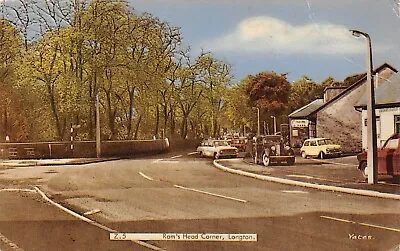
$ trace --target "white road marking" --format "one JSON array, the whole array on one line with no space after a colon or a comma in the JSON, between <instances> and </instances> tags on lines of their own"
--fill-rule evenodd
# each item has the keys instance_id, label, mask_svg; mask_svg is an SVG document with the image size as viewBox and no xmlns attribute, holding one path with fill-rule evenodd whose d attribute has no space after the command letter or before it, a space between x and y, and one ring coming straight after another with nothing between
<instances>
[{"instance_id":1,"label":"white road marking","mask_svg":"<svg viewBox=\"0 0 400 251\"><path fill-rule=\"evenodd\" d=\"M284 190L281 192L286 193L301 194L307 194L310 192L298 190Z\"/></svg>"},{"instance_id":2,"label":"white road marking","mask_svg":"<svg viewBox=\"0 0 400 251\"><path fill-rule=\"evenodd\" d=\"M190 152L192 153L188 153L187 155L191 155L198 154L198 152Z\"/></svg>"},{"instance_id":3,"label":"white road marking","mask_svg":"<svg viewBox=\"0 0 400 251\"><path fill-rule=\"evenodd\" d=\"M0 189L0 191L11 192L32 192L36 193L36 190L28 189L9 189L5 188L7 189Z\"/></svg>"},{"instance_id":4,"label":"white road marking","mask_svg":"<svg viewBox=\"0 0 400 251\"><path fill-rule=\"evenodd\" d=\"M158 159L152 162L153 163L157 163L170 164L174 164L181 163L177 160L172 159L170 160L162 159Z\"/></svg>"},{"instance_id":5,"label":"white road marking","mask_svg":"<svg viewBox=\"0 0 400 251\"><path fill-rule=\"evenodd\" d=\"M304 175L285 175L289 177L306 178L309 179L314 179L315 177Z\"/></svg>"},{"instance_id":6,"label":"white road marking","mask_svg":"<svg viewBox=\"0 0 400 251\"><path fill-rule=\"evenodd\" d=\"M178 155L176 156L170 157L170 159L174 159L182 157L182 155Z\"/></svg>"},{"instance_id":7,"label":"white road marking","mask_svg":"<svg viewBox=\"0 0 400 251\"><path fill-rule=\"evenodd\" d=\"M38 187L34 187L37 192L47 201L65 212L70 214L75 217L79 219L95 226L103 230L114 233L117 233L117 231L99 223L94 221L75 212L55 202L49 198L48 198L46 194L41 191ZM133 242L139 245L158 251L165 250L161 248L143 241L132 240L132 242Z\"/></svg>"},{"instance_id":8,"label":"white road marking","mask_svg":"<svg viewBox=\"0 0 400 251\"><path fill-rule=\"evenodd\" d=\"M139 172L140 175L146 179L150 180L151 181L155 180L154 179L146 175L141 172Z\"/></svg>"},{"instance_id":9,"label":"white road marking","mask_svg":"<svg viewBox=\"0 0 400 251\"><path fill-rule=\"evenodd\" d=\"M248 201L240 199L232 197L222 195L208 192L196 189L190 188L185 187L177 185L174 185L174 187L182 189L191 191L205 194L213 196L222 198L236 201L244 203L248 203L246 202Z\"/></svg>"},{"instance_id":10,"label":"white road marking","mask_svg":"<svg viewBox=\"0 0 400 251\"><path fill-rule=\"evenodd\" d=\"M341 222L350 223L355 223L355 222L343 219L333 217L325 216L320 216L320 218L323 218L337 221Z\"/></svg>"},{"instance_id":11,"label":"white road marking","mask_svg":"<svg viewBox=\"0 0 400 251\"><path fill-rule=\"evenodd\" d=\"M156 160L155 160L151 163L155 163L163 161L165 159L158 159Z\"/></svg>"},{"instance_id":12,"label":"white road marking","mask_svg":"<svg viewBox=\"0 0 400 251\"><path fill-rule=\"evenodd\" d=\"M92 215L100 212L102 211L98 209L95 209L88 211L82 214L85 215Z\"/></svg>"},{"instance_id":13,"label":"white road marking","mask_svg":"<svg viewBox=\"0 0 400 251\"><path fill-rule=\"evenodd\" d=\"M358 222L342 219L333 217L325 216L319 216L322 218L333 220L341 222L349 223L353 224L357 224L370 227L386 230L397 232L400 232L400 229L391 227L382 226L373 224Z\"/></svg>"}]
</instances>

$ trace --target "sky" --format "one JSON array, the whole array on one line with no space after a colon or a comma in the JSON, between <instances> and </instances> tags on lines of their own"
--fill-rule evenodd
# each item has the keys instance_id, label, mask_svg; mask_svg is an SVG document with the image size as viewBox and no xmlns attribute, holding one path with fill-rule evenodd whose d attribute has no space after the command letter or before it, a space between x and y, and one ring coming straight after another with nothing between
<instances>
[{"instance_id":1,"label":"sky","mask_svg":"<svg viewBox=\"0 0 400 251\"><path fill-rule=\"evenodd\" d=\"M305 75L315 81L319 82L331 76L338 80L342 80L349 75L366 71L367 47L366 39L353 37L348 29L356 29L368 33L372 41L374 69L385 62L400 70L400 25L399 0L261 0L128 0L130 6L137 12L148 12L173 26L180 27L184 39L183 44L191 47L193 56L198 56L201 50L212 52L216 58L232 65L234 78L238 82L249 74L253 75L265 71L274 71L278 73L288 73L288 79L293 82Z\"/></svg>"}]
</instances>

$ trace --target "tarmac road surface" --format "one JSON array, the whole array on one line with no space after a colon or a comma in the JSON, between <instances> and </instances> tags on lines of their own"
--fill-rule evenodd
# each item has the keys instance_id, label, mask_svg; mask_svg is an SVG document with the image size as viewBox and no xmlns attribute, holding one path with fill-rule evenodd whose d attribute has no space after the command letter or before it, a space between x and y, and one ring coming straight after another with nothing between
<instances>
[{"instance_id":1,"label":"tarmac road surface","mask_svg":"<svg viewBox=\"0 0 400 251\"><path fill-rule=\"evenodd\" d=\"M81 214L97 208L99 212L88 217L103 225L121 232L140 233L257 233L257 242L224 242L154 241L148 243L169 250L199 250L203 251L228 250L387 250L399 244L400 221L398 201L322 191L267 182L223 172L212 165L212 160L185 156L163 156L146 159L123 160L82 165L56 166L38 166L2 170L0 177L0 186L6 188L31 188L38 185L53 200ZM0 192L1 214L0 232L9 240L25 250L150 250L131 242L123 241L109 241L109 232L81 221L69 215L44 201L36 192ZM346 173L346 167L326 165L326 169L340 173ZM298 171L324 167L300 165ZM260 166L263 171L271 171Z\"/></svg>"},{"instance_id":2,"label":"tarmac road surface","mask_svg":"<svg viewBox=\"0 0 400 251\"><path fill-rule=\"evenodd\" d=\"M3 251L38 250L42 251L51 250L63 250L67 251L74 250L149 250L131 242L113 242L109 240L109 232L105 231L80 220L64 212L43 200L41 196L34 192L0 191L0 249Z\"/></svg>"}]
</instances>

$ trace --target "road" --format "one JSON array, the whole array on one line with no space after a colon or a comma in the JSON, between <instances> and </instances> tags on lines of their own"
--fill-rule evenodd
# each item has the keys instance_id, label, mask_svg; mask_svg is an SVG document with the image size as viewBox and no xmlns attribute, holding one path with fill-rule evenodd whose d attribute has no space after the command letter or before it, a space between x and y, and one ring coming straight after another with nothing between
<instances>
[{"instance_id":1,"label":"road","mask_svg":"<svg viewBox=\"0 0 400 251\"><path fill-rule=\"evenodd\" d=\"M289 186L261 181L220 171L213 166L211 159L204 159L184 154L180 156L167 155L146 159L122 160L75 166L50 166L8 169L1 170L0 185L4 188L31 188L36 186L53 200L81 215L91 212L87 217L100 224L96 226L83 222L50 204L34 192L0 192L0 202L3 209L0 233L24 250L151 250L139 244L127 241L110 241L108 228L119 232L140 233L257 233L257 242L175 241L148 241L147 244L169 250L388 250L400 244L400 220L399 213L400 205L398 201L336 193Z\"/></svg>"}]
</instances>

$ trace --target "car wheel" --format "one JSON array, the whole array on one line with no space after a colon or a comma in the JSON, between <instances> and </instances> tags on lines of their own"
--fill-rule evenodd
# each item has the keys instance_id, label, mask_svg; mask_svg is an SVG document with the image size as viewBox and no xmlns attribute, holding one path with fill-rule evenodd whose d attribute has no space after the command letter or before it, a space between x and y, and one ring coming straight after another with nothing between
<instances>
[{"instance_id":1,"label":"car wheel","mask_svg":"<svg viewBox=\"0 0 400 251\"><path fill-rule=\"evenodd\" d=\"M213 156L215 160L216 159L219 159L219 155L216 151Z\"/></svg>"},{"instance_id":2,"label":"car wheel","mask_svg":"<svg viewBox=\"0 0 400 251\"><path fill-rule=\"evenodd\" d=\"M305 159L307 158L307 154L303 151L301 154L302 158Z\"/></svg>"},{"instance_id":3,"label":"car wheel","mask_svg":"<svg viewBox=\"0 0 400 251\"><path fill-rule=\"evenodd\" d=\"M200 157L202 157L203 159L204 155L203 152L199 152Z\"/></svg>"},{"instance_id":4,"label":"car wheel","mask_svg":"<svg viewBox=\"0 0 400 251\"><path fill-rule=\"evenodd\" d=\"M364 178L368 178L367 167L367 161L363 161L360 163L359 170L361 171Z\"/></svg>"},{"instance_id":5,"label":"car wheel","mask_svg":"<svg viewBox=\"0 0 400 251\"><path fill-rule=\"evenodd\" d=\"M263 162L264 166L269 166L270 162L270 159L268 154L266 153L264 153L262 157Z\"/></svg>"},{"instance_id":6,"label":"car wheel","mask_svg":"<svg viewBox=\"0 0 400 251\"><path fill-rule=\"evenodd\" d=\"M319 157L321 159L325 159L325 156L324 152L320 152Z\"/></svg>"}]
</instances>

